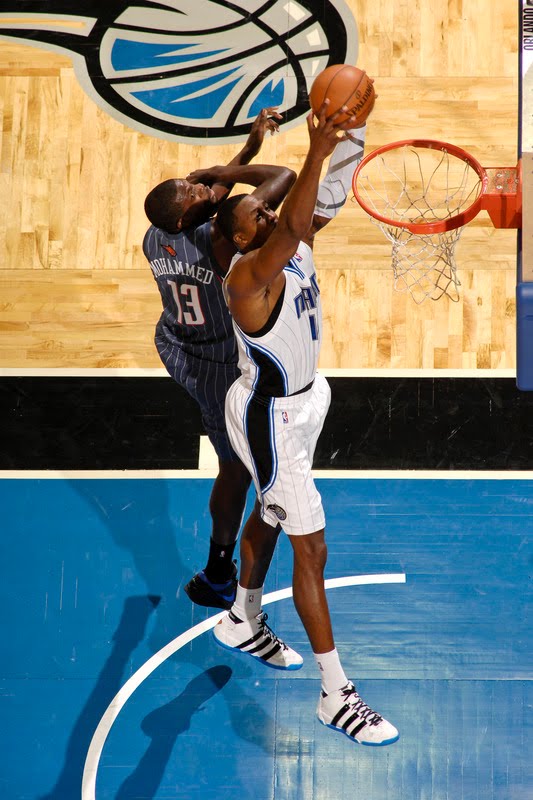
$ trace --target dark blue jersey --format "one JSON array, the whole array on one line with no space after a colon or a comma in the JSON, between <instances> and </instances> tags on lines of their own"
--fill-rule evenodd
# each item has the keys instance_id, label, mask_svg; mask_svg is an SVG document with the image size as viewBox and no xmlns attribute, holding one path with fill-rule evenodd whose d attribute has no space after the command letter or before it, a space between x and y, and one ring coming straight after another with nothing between
<instances>
[{"instance_id":1,"label":"dark blue jersey","mask_svg":"<svg viewBox=\"0 0 533 800\"><path fill-rule=\"evenodd\" d=\"M161 295L164 310L158 322L156 336L158 340L164 339L171 349L176 348L199 359L226 364L237 362L237 348L230 315L223 294L223 272L213 253L210 232L211 220L199 226L174 235L151 225L143 240L143 251L148 260Z\"/></svg>"}]
</instances>

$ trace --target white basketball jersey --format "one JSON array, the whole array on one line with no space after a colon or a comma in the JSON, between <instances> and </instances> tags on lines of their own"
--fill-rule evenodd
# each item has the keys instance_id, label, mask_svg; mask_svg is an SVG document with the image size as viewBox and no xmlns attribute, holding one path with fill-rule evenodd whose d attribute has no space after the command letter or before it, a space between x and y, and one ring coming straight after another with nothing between
<instances>
[{"instance_id":1,"label":"white basketball jersey","mask_svg":"<svg viewBox=\"0 0 533 800\"><path fill-rule=\"evenodd\" d=\"M268 397L279 397L288 396L300 391L314 380L317 369L321 340L322 317L320 295L311 248L301 241L298 249L284 269L286 284L269 320L263 329L252 335L244 333L233 320L239 351L239 364L245 385L256 393ZM238 253L232 260L230 269L242 255Z\"/></svg>"}]
</instances>

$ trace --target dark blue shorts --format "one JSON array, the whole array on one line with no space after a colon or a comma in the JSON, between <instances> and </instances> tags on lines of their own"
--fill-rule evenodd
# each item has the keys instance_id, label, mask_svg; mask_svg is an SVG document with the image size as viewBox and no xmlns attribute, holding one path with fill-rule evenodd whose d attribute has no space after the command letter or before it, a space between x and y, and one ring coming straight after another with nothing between
<instances>
[{"instance_id":1,"label":"dark blue shorts","mask_svg":"<svg viewBox=\"0 0 533 800\"><path fill-rule=\"evenodd\" d=\"M180 348L170 345L167 339L156 336L155 343L162 361L169 374L197 403L200 409L204 428L218 456L221 461L235 461L239 460L230 444L227 433L225 418L225 400L228 389L240 375L240 371L236 363L221 363L204 360L183 352Z\"/></svg>"}]
</instances>

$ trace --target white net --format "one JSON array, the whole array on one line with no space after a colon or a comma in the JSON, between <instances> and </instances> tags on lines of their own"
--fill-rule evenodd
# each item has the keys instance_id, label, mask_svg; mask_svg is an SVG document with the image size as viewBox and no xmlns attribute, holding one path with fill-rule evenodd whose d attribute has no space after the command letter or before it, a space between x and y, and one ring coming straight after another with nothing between
<instances>
[{"instance_id":1,"label":"white net","mask_svg":"<svg viewBox=\"0 0 533 800\"><path fill-rule=\"evenodd\" d=\"M459 290L460 282L457 273L454 251L462 232L462 227L443 234L422 235L413 233L403 228L394 228L374 220L392 243L392 265L394 276L394 288L398 291L409 291L416 303L420 303L427 299L437 300L446 294L453 302L459 301Z\"/></svg>"},{"instance_id":2,"label":"white net","mask_svg":"<svg viewBox=\"0 0 533 800\"><path fill-rule=\"evenodd\" d=\"M416 146L409 144L382 153L364 163L357 177L357 190L370 210L391 221L386 223L371 217L392 243L392 264L394 275L394 288L399 291L408 291L416 302L420 303L428 298L437 300L445 294L454 302L459 299L459 282L456 271L455 249L464 228L460 227L440 233L414 233L393 223L407 223L428 224L453 218L472 205L482 191L482 179L469 163L443 149Z\"/></svg>"}]
</instances>

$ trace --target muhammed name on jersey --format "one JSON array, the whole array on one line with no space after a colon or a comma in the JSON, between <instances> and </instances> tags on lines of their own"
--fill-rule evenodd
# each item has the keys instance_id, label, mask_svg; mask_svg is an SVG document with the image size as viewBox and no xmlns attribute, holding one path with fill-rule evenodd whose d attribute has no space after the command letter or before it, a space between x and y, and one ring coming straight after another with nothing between
<instances>
[{"instance_id":1,"label":"muhammed name on jersey","mask_svg":"<svg viewBox=\"0 0 533 800\"><path fill-rule=\"evenodd\" d=\"M211 283L213 279L213 271L204 267L170 258L157 258L149 261L154 277L157 278L166 275L183 275L191 277L201 283L207 285Z\"/></svg>"}]
</instances>

